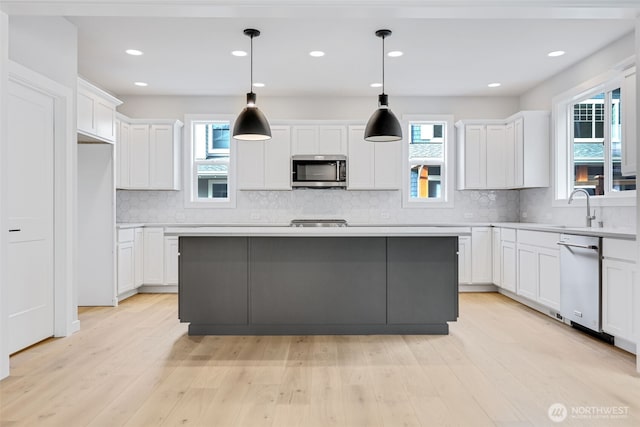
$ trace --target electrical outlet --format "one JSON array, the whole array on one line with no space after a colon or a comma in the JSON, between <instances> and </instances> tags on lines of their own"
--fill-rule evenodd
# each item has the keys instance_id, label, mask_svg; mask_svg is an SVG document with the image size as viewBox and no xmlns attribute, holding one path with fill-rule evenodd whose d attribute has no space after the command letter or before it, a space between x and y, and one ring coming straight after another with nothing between
<instances>
[{"instance_id":1,"label":"electrical outlet","mask_svg":"<svg viewBox=\"0 0 640 427\"><path fill-rule=\"evenodd\" d=\"M380 217L383 219L388 219L390 216L389 212L384 211L380 213Z\"/></svg>"},{"instance_id":2,"label":"electrical outlet","mask_svg":"<svg viewBox=\"0 0 640 427\"><path fill-rule=\"evenodd\" d=\"M259 220L260 218L260 214L256 212L252 212L250 215L250 218L253 220Z\"/></svg>"},{"instance_id":3,"label":"electrical outlet","mask_svg":"<svg viewBox=\"0 0 640 427\"><path fill-rule=\"evenodd\" d=\"M465 214L464 212L464 218L466 219L470 219L474 217L474 214L470 212L466 212Z\"/></svg>"}]
</instances>

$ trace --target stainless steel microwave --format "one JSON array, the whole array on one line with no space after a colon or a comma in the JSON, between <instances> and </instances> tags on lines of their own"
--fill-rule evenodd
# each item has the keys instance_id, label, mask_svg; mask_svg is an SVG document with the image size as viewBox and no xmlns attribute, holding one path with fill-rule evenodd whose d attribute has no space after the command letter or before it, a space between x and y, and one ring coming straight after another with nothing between
<instances>
[{"instance_id":1,"label":"stainless steel microwave","mask_svg":"<svg viewBox=\"0 0 640 427\"><path fill-rule=\"evenodd\" d=\"M292 187L305 188L346 188L347 184L347 158L343 155L297 155L292 157L292 174L291 183Z\"/></svg>"}]
</instances>

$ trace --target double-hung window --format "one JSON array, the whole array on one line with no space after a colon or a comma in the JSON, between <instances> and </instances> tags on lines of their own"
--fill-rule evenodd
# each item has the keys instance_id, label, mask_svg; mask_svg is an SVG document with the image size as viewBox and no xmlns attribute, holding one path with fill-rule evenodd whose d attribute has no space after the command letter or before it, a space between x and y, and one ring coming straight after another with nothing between
<instances>
[{"instance_id":1,"label":"double-hung window","mask_svg":"<svg viewBox=\"0 0 640 427\"><path fill-rule=\"evenodd\" d=\"M624 176L621 171L621 147L625 124L622 120L623 96L620 76L613 76L590 88L565 97L556 103L556 200L566 200L573 189L584 189L597 199L610 200L627 196L635 196L636 184L636 176Z\"/></svg>"},{"instance_id":2,"label":"double-hung window","mask_svg":"<svg viewBox=\"0 0 640 427\"><path fill-rule=\"evenodd\" d=\"M230 130L231 126L230 120L195 116L187 116L187 140L189 144L187 156L189 163L189 206L230 206L233 202L233 181L232 177L233 163L233 147Z\"/></svg>"},{"instance_id":3,"label":"double-hung window","mask_svg":"<svg viewBox=\"0 0 640 427\"><path fill-rule=\"evenodd\" d=\"M408 136L405 140L405 166L403 183L405 195L405 206L423 207L431 205L441 207L452 204L453 178L452 170L453 154L453 119L448 116L433 116L408 120Z\"/></svg>"}]
</instances>

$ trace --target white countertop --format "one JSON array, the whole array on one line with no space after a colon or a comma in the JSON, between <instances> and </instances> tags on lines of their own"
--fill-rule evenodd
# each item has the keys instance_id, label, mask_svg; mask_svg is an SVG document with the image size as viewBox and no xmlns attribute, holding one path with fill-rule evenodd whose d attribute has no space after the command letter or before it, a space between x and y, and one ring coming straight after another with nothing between
<instances>
[{"instance_id":1,"label":"white countertop","mask_svg":"<svg viewBox=\"0 0 640 427\"><path fill-rule=\"evenodd\" d=\"M141 227L165 227L165 233L173 235L223 235L300 236L304 235L315 236L323 235L356 236L401 236L405 235L436 236L469 235L471 227L491 226L505 228L584 235L632 240L636 240L636 233L632 228L591 227L593 228L548 224L511 222L507 223L493 222L495 223L458 223L424 224L351 224L347 227L290 227L288 223L268 224L255 223L251 224L230 223L226 224L130 223L117 223L118 229Z\"/></svg>"}]
</instances>

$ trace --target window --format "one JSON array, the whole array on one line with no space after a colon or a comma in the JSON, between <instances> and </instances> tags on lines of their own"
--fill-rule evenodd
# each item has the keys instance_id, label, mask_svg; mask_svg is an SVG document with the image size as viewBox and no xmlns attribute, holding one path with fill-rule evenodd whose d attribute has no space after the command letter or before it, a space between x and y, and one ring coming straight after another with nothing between
<instances>
[{"instance_id":1,"label":"window","mask_svg":"<svg viewBox=\"0 0 640 427\"><path fill-rule=\"evenodd\" d=\"M230 130L231 126L231 121L198 116L187 116L187 139L189 143L189 152L187 156L189 160L189 176L190 188L188 200L190 206L210 206L214 203L221 207L232 203L231 176L233 154L233 147Z\"/></svg>"},{"instance_id":2,"label":"window","mask_svg":"<svg viewBox=\"0 0 640 427\"><path fill-rule=\"evenodd\" d=\"M453 136L452 127L453 119L448 116L427 117L423 120L409 120L408 125L408 136L406 144L405 157L406 161L404 186L407 197L405 197L405 206L427 206L431 204L440 207L444 204L452 205L453 176L448 163L453 160L452 149L452 143L448 139Z\"/></svg>"},{"instance_id":3,"label":"window","mask_svg":"<svg viewBox=\"0 0 640 427\"><path fill-rule=\"evenodd\" d=\"M593 196L609 199L624 196L635 196L636 182L635 176L622 176L621 171L621 146L623 134L622 112L624 96L621 92L620 75L610 76L599 83L591 85L591 89L583 90L575 94L569 92L556 101L556 200L564 201L574 189L583 188Z\"/></svg>"}]
</instances>

